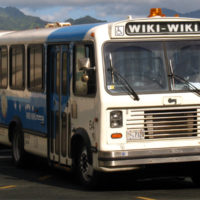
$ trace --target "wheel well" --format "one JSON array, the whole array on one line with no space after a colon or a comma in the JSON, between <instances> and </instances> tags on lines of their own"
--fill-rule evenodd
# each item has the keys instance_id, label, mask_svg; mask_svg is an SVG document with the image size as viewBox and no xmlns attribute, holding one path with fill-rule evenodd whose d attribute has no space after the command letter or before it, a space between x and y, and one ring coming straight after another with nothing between
<instances>
[{"instance_id":1,"label":"wheel well","mask_svg":"<svg viewBox=\"0 0 200 200\"><path fill-rule=\"evenodd\" d=\"M91 147L91 143L88 135L86 131L81 129L80 129L78 130L77 130L75 134L72 138L71 147L71 155L72 159L75 159L77 156L80 150L80 148L84 143L87 147L89 158L89 162L92 163L92 158Z\"/></svg>"},{"instance_id":2,"label":"wheel well","mask_svg":"<svg viewBox=\"0 0 200 200\"><path fill-rule=\"evenodd\" d=\"M19 118L18 117L14 117L14 119L10 122L9 127L8 138L9 136L9 140L12 144L13 135L13 131L16 126L17 126L21 129L22 128L22 124Z\"/></svg>"},{"instance_id":3,"label":"wheel well","mask_svg":"<svg viewBox=\"0 0 200 200\"><path fill-rule=\"evenodd\" d=\"M74 158L76 157L79 152L80 148L77 147L80 147L84 142L83 138L79 135L74 135L76 136L73 136L71 144L71 157Z\"/></svg>"}]
</instances>

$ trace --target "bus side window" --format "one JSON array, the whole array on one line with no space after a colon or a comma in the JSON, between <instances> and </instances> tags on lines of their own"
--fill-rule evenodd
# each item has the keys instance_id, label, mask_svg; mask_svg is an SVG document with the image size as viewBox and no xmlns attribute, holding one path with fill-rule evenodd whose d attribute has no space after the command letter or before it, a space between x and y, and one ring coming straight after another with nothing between
<instances>
[{"instance_id":1,"label":"bus side window","mask_svg":"<svg viewBox=\"0 0 200 200\"><path fill-rule=\"evenodd\" d=\"M96 93L96 74L95 67L94 52L94 48L92 44L77 44L75 48L74 70L74 91L75 95L80 96L94 96ZM88 59L90 64L88 69L85 69L81 68L80 63L81 60L85 60Z\"/></svg>"},{"instance_id":2,"label":"bus side window","mask_svg":"<svg viewBox=\"0 0 200 200\"><path fill-rule=\"evenodd\" d=\"M44 89L43 82L43 46L41 45L30 45L28 48L28 86L29 90L34 91L42 91L43 87Z\"/></svg>"},{"instance_id":3,"label":"bus side window","mask_svg":"<svg viewBox=\"0 0 200 200\"><path fill-rule=\"evenodd\" d=\"M8 52L7 47L0 47L0 88L6 88L8 84Z\"/></svg>"},{"instance_id":4,"label":"bus side window","mask_svg":"<svg viewBox=\"0 0 200 200\"><path fill-rule=\"evenodd\" d=\"M10 50L10 69L10 85L12 89L21 90L23 90L25 86L24 82L24 46L20 45L21 46L12 46Z\"/></svg>"}]
</instances>

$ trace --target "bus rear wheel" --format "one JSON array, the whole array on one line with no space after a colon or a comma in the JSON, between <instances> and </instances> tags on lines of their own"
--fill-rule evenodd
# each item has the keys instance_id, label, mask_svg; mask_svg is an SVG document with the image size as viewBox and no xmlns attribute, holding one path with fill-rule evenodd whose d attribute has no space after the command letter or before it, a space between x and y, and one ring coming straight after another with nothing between
<instances>
[{"instance_id":1,"label":"bus rear wheel","mask_svg":"<svg viewBox=\"0 0 200 200\"><path fill-rule=\"evenodd\" d=\"M23 167L24 165L24 159L25 155L24 148L24 141L23 134L20 128L16 126L13 131L12 148L12 155L13 161L15 165L15 166L19 167Z\"/></svg>"},{"instance_id":2,"label":"bus rear wheel","mask_svg":"<svg viewBox=\"0 0 200 200\"><path fill-rule=\"evenodd\" d=\"M79 152L78 156L77 165L77 172L79 181L83 186L91 188L91 187L95 187L97 184L97 172L94 170L91 162L89 162L89 156L88 149L86 145L82 145Z\"/></svg>"}]
</instances>

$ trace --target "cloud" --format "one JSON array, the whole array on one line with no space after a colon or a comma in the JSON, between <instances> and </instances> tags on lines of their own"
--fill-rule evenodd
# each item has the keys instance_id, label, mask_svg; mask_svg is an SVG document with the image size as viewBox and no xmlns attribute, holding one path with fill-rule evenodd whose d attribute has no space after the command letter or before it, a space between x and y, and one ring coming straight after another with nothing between
<instances>
[{"instance_id":1,"label":"cloud","mask_svg":"<svg viewBox=\"0 0 200 200\"><path fill-rule=\"evenodd\" d=\"M130 9L136 10L136 8L140 10L140 12L141 12L146 9L152 7L164 7L176 9L178 11L184 11L197 9L199 6L199 0L176 0L178 1L170 0L108 0L55 0L36 0L32 1L22 0L1 0L0 5L1 6L14 6L22 8L30 8L35 9L48 8L53 6L62 7L60 6L69 7L95 7L97 8L103 6L106 10L108 7L112 13L113 9L116 5L117 5L124 9L126 8L132 10Z\"/></svg>"},{"instance_id":2,"label":"cloud","mask_svg":"<svg viewBox=\"0 0 200 200\"><path fill-rule=\"evenodd\" d=\"M27 14L37 15L47 20L51 20L65 18L78 14L82 14L89 13L87 14L95 13L95 17L103 17L104 19L109 17L114 18L123 18L128 15L139 16L148 16L150 8L157 7L173 9L179 12L189 12L195 10L200 9L199 0L175 0L177 1L171 0L108 0L49 0L36 0L32 1L24 0L1 0L0 5L1 7L10 6L14 6L21 9ZM53 8L54 8L58 8L50 13L46 11ZM40 11L44 11L43 13Z\"/></svg>"},{"instance_id":3,"label":"cloud","mask_svg":"<svg viewBox=\"0 0 200 200\"><path fill-rule=\"evenodd\" d=\"M70 18L70 15L68 13L74 8L68 7L53 7L49 9L47 8L34 10L29 8L24 8L20 9L24 14L34 16L38 16L44 20L47 21L51 22L67 20L65 19Z\"/></svg>"}]
</instances>

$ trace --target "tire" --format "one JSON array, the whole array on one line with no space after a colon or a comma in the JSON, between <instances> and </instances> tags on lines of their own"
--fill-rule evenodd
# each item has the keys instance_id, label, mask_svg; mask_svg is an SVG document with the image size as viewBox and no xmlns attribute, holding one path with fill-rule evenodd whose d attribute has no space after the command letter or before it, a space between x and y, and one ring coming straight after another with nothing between
<instances>
[{"instance_id":1,"label":"tire","mask_svg":"<svg viewBox=\"0 0 200 200\"><path fill-rule=\"evenodd\" d=\"M77 161L77 173L80 184L88 188L93 188L98 185L97 184L98 177L97 173L93 168L91 160L89 157L89 150L86 145L82 145L78 154Z\"/></svg>"},{"instance_id":2,"label":"tire","mask_svg":"<svg viewBox=\"0 0 200 200\"><path fill-rule=\"evenodd\" d=\"M16 167L24 167L25 154L24 147L24 142L23 133L20 128L16 126L13 131L12 148L12 158L14 163Z\"/></svg>"}]
</instances>

